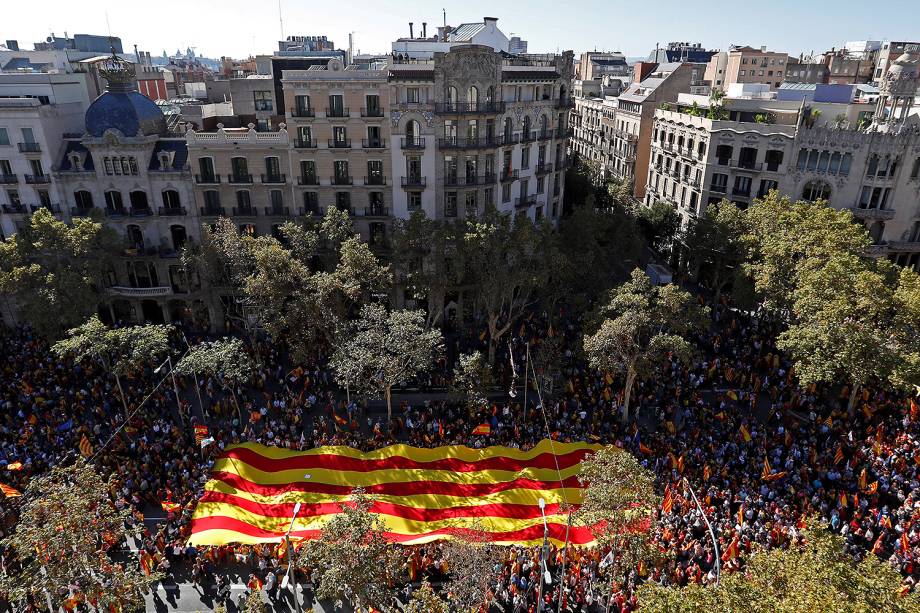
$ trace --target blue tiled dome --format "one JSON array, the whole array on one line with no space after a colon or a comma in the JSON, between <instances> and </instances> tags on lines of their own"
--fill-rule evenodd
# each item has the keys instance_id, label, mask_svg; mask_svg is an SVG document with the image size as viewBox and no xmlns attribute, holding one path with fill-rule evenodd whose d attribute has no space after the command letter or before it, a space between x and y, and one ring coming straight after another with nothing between
<instances>
[{"instance_id":1,"label":"blue tiled dome","mask_svg":"<svg viewBox=\"0 0 920 613\"><path fill-rule=\"evenodd\" d=\"M98 97L89 107L85 116L86 132L95 137L100 137L109 129L118 129L124 136L133 137L140 131L144 135L162 134L166 128L165 116L153 101L136 91L107 91Z\"/></svg>"}]
</instances>

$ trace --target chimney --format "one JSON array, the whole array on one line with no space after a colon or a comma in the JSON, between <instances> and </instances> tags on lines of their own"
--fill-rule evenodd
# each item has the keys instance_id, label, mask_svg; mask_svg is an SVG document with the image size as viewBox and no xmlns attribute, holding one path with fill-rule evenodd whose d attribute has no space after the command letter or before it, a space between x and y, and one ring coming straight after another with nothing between
<instances>
[{"instance_id":1,"label":"chimney","mask_svg":"<svg viewBox=\"0 0 920 613\"><path fill-rule=\"evenodd\" d=\"M427 23L423 21L422 26L422 38L427 38L426 31L427 27Z\"/></svg>"},{"instance_id":2,"label":"chimney","mask_svg":"<svg viewBox=\"0 0 920 613\"><path fill-rule=\"evenodd\" d=\"M491 17L484 17L483 20L486 27L492 29L489 31L494 31L497 26L497 18Z\"/></svg>"},{"instance_id":3,"label":"chimney","mask_svg":"<svg viewBox=\"0 0 920 613\"><path fill-rule=\"evenodd\" d=\"M410 39L413 38L414 38L414 33L413 26L414 26L413 22L409 22L410 34Z\"/></svg>"}]
</instances>

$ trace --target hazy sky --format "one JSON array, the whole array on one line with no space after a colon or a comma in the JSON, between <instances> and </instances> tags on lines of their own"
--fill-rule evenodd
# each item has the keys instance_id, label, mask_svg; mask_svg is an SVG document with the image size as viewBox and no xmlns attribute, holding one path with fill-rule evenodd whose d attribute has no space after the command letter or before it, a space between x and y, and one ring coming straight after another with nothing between
<instances>
[{"instance_id":1,"label":"hazy sky","mask_svg":"<svg viewBox=\"0 0 920 613\"><path fill-rule=\"evenodd\" d=\"M767 45L770 49L792 53L826 50L850 40L915 40L920 38L920 0L889 0L876 7L852 1L773 0L767 4L717 0L700 3L672 0L642 1L605 0L568 1L530 0L523 2L469 0L434 3L419 0L385 1L349 0L342 2L315 0L281 0L285 34L326 35L340 48L347 47L349 30L355 33L355 47L364 52L388 51L391 39L408 35L408 21L414 21L417 35L426 20L429 34L442 22L441 6L447 9L448 24L480 20L485 15L497 17L500 29L528 40L532 52L572 49L576 52L593 49L620 50L631 56L646 55L658 43L676 40L700 42L707 48L725 48L731 44ZM107 34L106 14L113 34L121 37L127 52L135 45L155 55L193 46L199 55L241 57L276 50L280 32L277 0L157 0L148 3L129 0L39 0L35 3L9 0L4 3L0 40L17 39L23 49L51 34Z\"/></svg>"}]
</instances>

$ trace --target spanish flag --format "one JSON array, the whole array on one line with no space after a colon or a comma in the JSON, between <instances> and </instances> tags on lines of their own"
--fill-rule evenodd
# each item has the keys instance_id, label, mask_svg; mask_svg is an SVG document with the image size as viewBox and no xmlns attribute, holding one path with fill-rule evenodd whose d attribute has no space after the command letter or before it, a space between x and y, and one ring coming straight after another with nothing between
<instances>
[{"instance_id":1,"label":"spanish flag","mask_svg":"<svg viewBox=\"0 0 920 613\"><path fill-rule=\"evenodd\" d=\"M862 491L866 490L867 484L867 471L864 467L859 475L858 480L858 488Z\"/></svg>"},{"instance_id":2,"label":"spanish flag","mask_svg":"<svg viewBox=\"0 0 920 613\"><path fill-rule=\"evenodd\" d=\"M21 462L17 461L11 463L6 466L6 469L12 471L20 471L23 469L23 465Z\"/></svg>"},{"instance_id":3,"label":"spanish flag","mask_svg":"<svg viewBox=\"0 0 920 613\"><path fill-rule=\"evenodd\" d=\"M182 505L175 503L171 501L161 501L161 506L164 511L171 512L176 512L181 511Z\"/></svg>"},{"instance_id":4,"label":"spanish flag","mask_svg":"<svg viewBox=\"0 0 920 613\"><path fill-rule=\"evenodd\" d=\"M673 496L669 485L667 485L665 491L662 503L662 511L666 514L670 514L672 510L673 506Z\"/></svg>"},{"instance_id":5,"label":"spanish flag","mask_svg":"<svg viewBox=\"0 0 920 613\"><path fill-rule=\"evenodd\" d=\"M640 441L639 446L639 450L641 453L650 455L653 454L653 451L642 443Z\"/></svg>"},{"instance_id":6,"label":"spanish flag","mask_svg":"<svg viewBox=\"0 0 920 613\"><path fill-rule=\"evenodd\" d=\"M839 495L839 506L843 508L847 508L849 506L848 503L847 495L845 493L841 492Z\"/></svg>"},{"instance_id":7,"label":"spanish flag","mask_svg":"<svg viewBox=\"0 0 920 613\"><path fill-rule=\"evenodd\" d=\"M202 441L208 438L209 432L207 425L194 425L194 431L196 443L197 446L201 446Z\"/></svg>"},{"instance_id":8,"label":"spanish flag","mask_svg":"<svg viewBox=\"0 0 920 613\"><path fill-rule=\"evenodd\" d=\"M86 457L91 457L93 454L93 447L86 435L87 434L83 434L79 443L79 448L80 454Z\"/></svg>"},{"instance_id":9,"label":"spanish flag","mask_svg":"<svg viewBox=\"0 0 920 613\"><path fill-rule=\"evenodd\" d=\"M486 423L483 423L472 430L472 435L483 435L485 436L490 435L491 431L490 425Z\"/></svg>"},{"instance_id":10,"label":"spanish flag","mask_svg":"<svg viewBox=\"0 0 920 613\"><path fill-rule=\"evenodd\" d=\"M752 438L746 426L742 425L740 427L740 433L742 437L745 442L749 442L753 439Z\"/></svg>"},{"instance_id":11,"label":"spanish flag","mask_svg":"<svg viewBox=\"0 0 920 613\"><path fill-rule=\"evenodd\" d=\"M910 549L910 545L908 536L906 531L901 534L900 540L900 548L901 552L905 554L909 553Z\"/></svg>"},{"instance_id":12,"label":"spanish flag","mask_svg":"<svg viewBox=\"0 0 920 613\"><path fill-rule=\"evenodd\" d=\"M739 540L736 536L731 542L729 546L723 554L722 559L723 562L727 562L735 557L739 556Z\"/></svg>"},{"instance_id":13,"label":"spanish flag","mask_svg":"<svg viewBox=\"0 0 920 613\"><path fill-rule=\"evenodd\" d=\"M910 397L909 402L909 416L911 421L917 421L920 417L920 407L914 399Z\"/></svg>"},{"instance_id":14,"label":"spanish flag","mask_svg":"<svg viewBox=\"0 0 920 613\"><path fill-rule=\"evenodd\" d=\"M350 498L354 488L362 487L375 498L371 510L382 522L386 539L399 544L419 544L452 537L478 524L486 527L485 539L496 544L537 544L543 541L544 524L538 501L544 499L550 538L557 546L565 542L568 513L566 502L578 507L582 499L578 477L584 457L602 446L583 443L552 443L546 439L528 451L494 446L476 450L462 445L426 449L399 444L368 452L338 445L298 451L247 443L228 447L215 462L211 476L192 516L190 544L217 546L232 543L277 543L283 538L291 522L294 504L302 503L290 536L296 539L313 539ZM570 527L569 543L585 546L596 541L590 527Z\"/></svg>"},{"instance_id":15,"label":"spanish flag","mask_svg":"<svg viewBox=\"0 0 920 613\"><path fill-rule=\"evenodd\" d=\"M348 425L348 420L344 418L333 412L333 417L335 421L335 423L339 426L344 427Z\"/></svg>"},{"instance_id":16,"label":"spanish flag","mask_svg":"<svg viewBox=\"0 0 920 613\"><path fill-rule=\"evenodd\" d=\"M707 482L710 478L710 468L708 464L706 464L703 469L703 480Z\"/></svg>"},{"instance_id":17,"label":"spanish flag","mask_svg":"<svg viewBox=\"0 0 920 613\"><path fill-rule=\"evenodd\" d=\"M0 492L2 492L6 498L21 497L22 493L10 486L0 483Z\"/></svg>"}]
</instances>

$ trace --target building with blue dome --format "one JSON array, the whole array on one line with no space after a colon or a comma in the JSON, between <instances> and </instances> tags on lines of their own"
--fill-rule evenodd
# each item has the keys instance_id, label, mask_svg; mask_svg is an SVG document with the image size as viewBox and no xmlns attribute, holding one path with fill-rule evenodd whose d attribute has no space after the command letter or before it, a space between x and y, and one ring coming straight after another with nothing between
<instances>
[{"instance_id":1,"label":"building with blue dome","mask_svg":"<svg viewBox=\"0 0 920 613\"><path fill-rule=\"evenodd\" d=\"M100 72L107 81L107 89L89 107L85 116L86 133L94 137L100 138L109 130L116 130L127 137L161 135L166 133L166 120L161 110L152 100L137 91L134 66L113 54L112 57L104 62L100 68Z\"/></svg>"}]
</instances>

